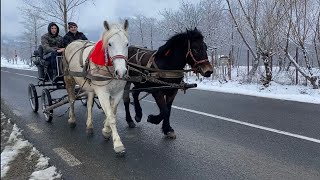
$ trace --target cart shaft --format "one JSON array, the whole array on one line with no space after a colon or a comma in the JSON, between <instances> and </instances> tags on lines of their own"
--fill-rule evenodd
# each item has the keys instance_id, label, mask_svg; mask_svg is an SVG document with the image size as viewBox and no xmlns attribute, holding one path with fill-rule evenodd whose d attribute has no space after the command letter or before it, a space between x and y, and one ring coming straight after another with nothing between
<instances>
[{"instance_id":1,"label":"cart shaft","mask_svg":"<svg viewBox=\"0 0 320 180\"><path fill-rule=\"evenodd\" d=\"M69 102L69 100L67 97L62 100L50 106L49 106L42 111L44 112L48 112L67 103ZM87 94L88 93L84 92L82 93L81 93L74 98L76 99L80 97L86 96Z\"/></svg>"}]
</instances>

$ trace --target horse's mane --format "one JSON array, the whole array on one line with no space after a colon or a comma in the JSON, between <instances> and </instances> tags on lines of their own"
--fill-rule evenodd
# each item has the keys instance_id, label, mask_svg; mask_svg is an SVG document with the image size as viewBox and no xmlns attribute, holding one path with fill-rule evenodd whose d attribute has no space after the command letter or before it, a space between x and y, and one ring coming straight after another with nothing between
<instances>
[{"instance_id":1,"label":"horse's mane","mask_svg":"<svg viewBox=\"0 0 320 180\"><path fill-rule=\"evenodd\" d=\"M107 41L114 35L120 32L123 32L126 37L128 38L128 33L125 29L124 31L123 25L119 24L109 24L110 29L108 30L105 29L103 33L102 34L103 48L106 48L108 44L105 42L109 42Z\"/></svg>"},{"instance_id":2,"label":"horse's mane","mask_svg":"<svg viewBox=\"0 0 320 180\"><path fill-rule=\"evenodd\" d=\"M180 47L186 43L187 42L186 40L188 39L193 42L198 40L203 41L203 37L204 38L200 31L199 31L196 29L192 30L188 30L185 32L180 33L175 35L168 39L166 43L158 48L156 55L156 56L160 56L165 54L168 50L173 48L176 47Z\"/></svg>"}]
</instances>

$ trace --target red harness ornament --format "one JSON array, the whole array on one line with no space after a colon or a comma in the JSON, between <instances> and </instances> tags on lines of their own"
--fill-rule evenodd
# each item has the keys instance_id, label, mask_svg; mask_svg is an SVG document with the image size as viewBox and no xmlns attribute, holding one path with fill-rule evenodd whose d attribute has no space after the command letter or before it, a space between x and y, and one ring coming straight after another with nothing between
<instances>
[{"instance_id":1,"label":"red harness ornament","mask_svg":"<svg viewBox=\"0 0 320 180\"><path fill-rule=\"evenodd\" d=\"M103 48L103 44L102 40L101 40L97 42L94 48L94 49L90 55L89 58L93 63L102 66L112 66L112 62L108 53L108 52L107 48L105 51ZM107 54L107 58L106 60L106 55L104 54Z\"/></svg>"}]
</instances>

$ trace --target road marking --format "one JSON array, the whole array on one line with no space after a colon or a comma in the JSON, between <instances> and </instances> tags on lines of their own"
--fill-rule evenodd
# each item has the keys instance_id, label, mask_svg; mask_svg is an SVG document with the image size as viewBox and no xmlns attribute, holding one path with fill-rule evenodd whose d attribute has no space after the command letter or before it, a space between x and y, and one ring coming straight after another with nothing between
<instances>
[{"instance_id":1,"label":"road marking","mask_svg":"<svg viewBox=\"0 0 320 180\"><path fill-rule=\"evenodd\" d=\"M37 127L37 123L31 123L26 126L35 133L38 134L43 133L43 130L42 130Z\"/></svg>"},{"instance_id":2,"label":"road marking","mask_svg":"<svg viewBox=\"0 0 320 180\"><path fill-rule=\"evenodd\" d=\"M70 153L64 148L54 148L53 151L57 154L70 166L76 166L82 164L81 162Z\"/></svg>"},{"instance_id":3,"label":"road marking","mask_svg":"<svg viewBox=\"0 0 320 180\"><path fill-rule=\"evenodd\" d=\"M313 142L318 143L320 144L320 140L319 139L311 138L306 136L295 134L288 132L276 129L266 127L249 123L221 116L211 114L194 110L176 106L173 105L172 108L178 109L184 111L206 116L218 119L230 122L247 126L259 129L284 135L301 139ZM154 101L144 100L143 101L152 103L156 103Z\"/></svg>"},{"instance_id":4,"label":"road marking","mask_svg":"<svg viewBox=\"0 0 320 180\"><path fill-rule=\"evenodd\" d=\"M35 78L37 79L37 77L29 75L22 74L18 73L15 73L7 71L1 70L3 72L14 74L28 77Z\"/></svg>"}]
</instances>

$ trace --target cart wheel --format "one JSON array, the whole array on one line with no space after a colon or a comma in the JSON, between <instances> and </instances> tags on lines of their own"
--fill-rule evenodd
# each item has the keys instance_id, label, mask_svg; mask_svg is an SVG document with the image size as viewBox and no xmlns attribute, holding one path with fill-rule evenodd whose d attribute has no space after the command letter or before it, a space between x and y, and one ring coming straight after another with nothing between
<instances>
[{"instance_id":1,"label":"cart wheel","mask_svg":"<svg viewBox=\"0 0 320 180\"><path fill-rule=\"evenodd\" d=\"M43 110L52 105L52 100L51 95L48 89L43 89L42 92L41 100L42 104L42 110ZM53 110L50 110L48 115L48 113L44 113L45 118L47 122L51 122L53 117L52 116Z\"/></svg>"},{"instance_id":2,"label":"cart wheel","mask_svg":"<svg viewBox=\"0 0 320 180\"><path fill-rule=\"evenodd\" d=\"M29 84L28 89L28 94L30 105L33 111L33 112L37 112L39 107L39 103L36 89L34 85L33 84Z\"/></svg>"}]
</instances>

